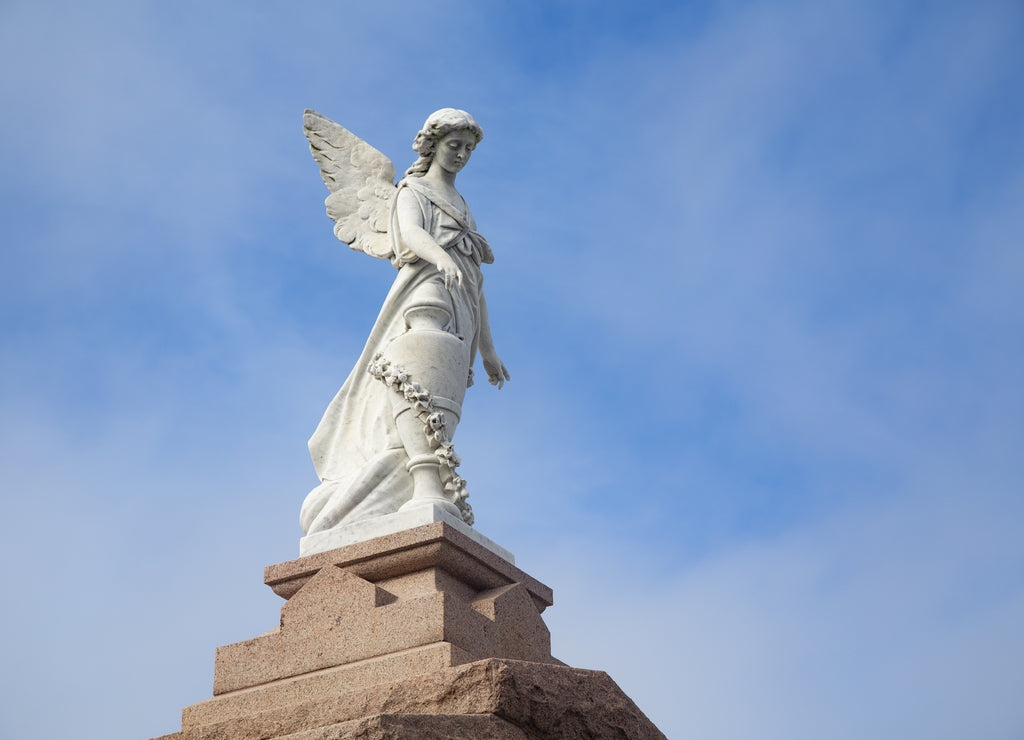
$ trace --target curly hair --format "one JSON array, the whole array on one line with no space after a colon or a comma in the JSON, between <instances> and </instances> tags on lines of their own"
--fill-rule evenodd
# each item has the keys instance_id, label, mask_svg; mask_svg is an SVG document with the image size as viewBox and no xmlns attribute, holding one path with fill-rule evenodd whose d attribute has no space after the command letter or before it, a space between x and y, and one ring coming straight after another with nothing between
<instances>
[{"instance_id":1,"label":"curly hair","mask_svg":"<svg viewBox=\"0 0 1024 740\"><path fill-rule=\"evenodd\" d=\"M417 134L411 148L418 153L419 157L406 172L405 176L421 177L427 172L432 162L437 144L442 138L453 131L466 130L472 132L478 144L483 137L483 131L472 116L465 111L451 108L443 108L431 114L427 119L422 128Z\"/></svg>"}]
</instances>

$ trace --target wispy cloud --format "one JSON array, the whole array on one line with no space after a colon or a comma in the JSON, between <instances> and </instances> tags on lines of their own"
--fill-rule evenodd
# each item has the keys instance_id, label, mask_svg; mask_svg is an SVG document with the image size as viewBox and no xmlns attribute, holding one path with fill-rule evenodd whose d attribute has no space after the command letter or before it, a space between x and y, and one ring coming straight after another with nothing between
<instances>
[{"instance_id":1,"label":"wispy cloud","mask_svg":"<svg viewBox=\"0 0 1024 740\"><path fill-rule=\"evenodd\" d=\"M955 738L983 730L987 737L1012 737L1022 721L1021 710L1007 697L1006 688L1020 683L1023 647L1016 632L1024 610L1017 565L1024 554L1007 518L1019 516L1019 506L1005 501L999 506L964 502L955 488L939 498L921 497L910 503L873 502L817 524L742 546L680 570L660 553L609 547L578 540L554 547L543 558L560 600L549 618L557 654L571 663L607 669L631 695L649 697L648 712L670 736L696 735L715 738L896 736Z\"/></svg>"},{"instance_id":2,"label":"wispy cloud","mask_svg":"<svg viewBox=\"0 0 1024 740\"><path fill-rule=\"evenodd\" d=\"M172 730L180 705L207 697L213 646L262 632L276 621L277 600L258 584L261 566L295 555L298 504L314 480L303 444L361 347L393 272L334 241L321 203L325 192L300 134L300 110L314 106L366 137L404 168L412 136L430 109L455 104L479 116L487 136L459 183L498 255L487 282L498 347L514 376L504 391L473 387L457 440L482 531L511 548L528 571L555 587L557 604L547 616L560 658L610 672L670 736L1015 737L1024 723L1008 688L1020 684L1021 550L1011 524L1020 520L1021 321L1023 153L1020 142L1022 10L1011 2L947 4L924 13L910 3L644 4L597 10L570 2L516 9L456 3L285 11L250 5L108 3L96 7L8 2L0 13L0 130L5 244L0 275L0 447L4 472L3 571L21 607L5 612L4 664L18 667L3 684L19 709L0 719L0 735L69 734L64 722L138 708L119 730L132 738ZM77 703L65 718L35 712L46 682ZM127 680L156 663L164 668L155 684Z\"/></svg>"}]
</instances>

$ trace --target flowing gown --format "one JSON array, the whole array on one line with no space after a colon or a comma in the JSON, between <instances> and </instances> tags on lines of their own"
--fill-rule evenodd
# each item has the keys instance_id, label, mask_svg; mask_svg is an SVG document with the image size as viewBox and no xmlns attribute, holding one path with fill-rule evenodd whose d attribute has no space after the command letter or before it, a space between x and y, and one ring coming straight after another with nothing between
<instances>
[{"instance_id":1,"label":"flowing gown","mask_svg":"<svg viewBox=\"0 0 1024 740\"><path fill-rule=\"evenodd\" d=\"M408 331L404 314L411 308L443 298L453 319L445 330L470 344L470 368L475 357L480 326L483 276L479 265L493 262L493 254L486 240L476 232L474 219L464 204L456 205L435 187L420 177L407 177L398 184L399 193L407 190L418 202L422 228L452 257L464 277L461 284L445 290L443 274L431 262L418 258L403 242L396 208L392 207L390 231L398 273L357 363L324 414L309 443L310 454L321 483L308 494L301 509L300 523L307 534L394 512L413 497L413 480L405 465L410 459L398 434L392 409L394 390L370 375L367 367L379 353L387 357L390 342Z\"/></svg>"}]
</instances>

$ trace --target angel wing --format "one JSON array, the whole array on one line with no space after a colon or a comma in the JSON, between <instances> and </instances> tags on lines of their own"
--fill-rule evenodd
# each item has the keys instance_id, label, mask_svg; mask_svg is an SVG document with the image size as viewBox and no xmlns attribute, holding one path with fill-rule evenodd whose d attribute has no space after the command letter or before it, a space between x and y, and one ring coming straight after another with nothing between
<instances>
[{"instance_id":1,"label":"angel wing","mask_svg":"<svg viewBox=\"0 0 1024 740\"><path fill-rule=\"evenodd\" d=\"M392 201L396 190L394 165L385 155L340 125L308 108L303 115L304 132L310 144L311 153L320 167L322 178L330 192L325 201L327 214L335 223L334 234L354 249L381 259L390 259L394 257L391 241L387 234Z\"/></svg>"}]
</instances>

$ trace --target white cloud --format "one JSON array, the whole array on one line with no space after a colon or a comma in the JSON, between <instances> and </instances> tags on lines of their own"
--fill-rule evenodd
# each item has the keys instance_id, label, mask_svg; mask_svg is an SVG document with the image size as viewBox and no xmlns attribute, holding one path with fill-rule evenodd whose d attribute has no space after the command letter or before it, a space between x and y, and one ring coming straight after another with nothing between
<instances>
[{"instance_id":1,"label":"white cloud","mask_svg":"<svg viewBox=\"0 0 1024 740\"><path fill-rule=\"evenodd\" d=\"M547 614L557 655L575 665L607 670L670 737L739 738L827 737L840 738L887 737L956 738L979 733L995 738L1015 738L1024 716L1006 691L1021 682L1024 651L1017 626L1024 615L1024 584L1016 567L1024 553L1010 522L1021 515L1020 503L981 496L973 502L960 497L937 504L933 498L873 503L767 540L750 542L696 563L673 563L670 542L639 550L610 536L598 547L586 539L563 543L543 553L539 577L555 587L556 605Z\"/></svg>"}]
</instances>

